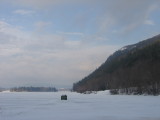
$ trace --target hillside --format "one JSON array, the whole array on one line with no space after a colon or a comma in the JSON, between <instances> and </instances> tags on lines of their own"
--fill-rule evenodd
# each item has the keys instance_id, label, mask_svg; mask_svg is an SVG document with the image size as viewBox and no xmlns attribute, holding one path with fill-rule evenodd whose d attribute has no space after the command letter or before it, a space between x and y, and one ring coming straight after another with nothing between
<instances>
[{"instance_id":1,"label":"hillside","mask_svg":"<svg viewBox=\"0 0 160 120\"><path fill-rule=\"evenodd\" d=\"M117 51L108 58L104 64L103 64L97 69L92 73L80 81L74 84L73 86L73 90L79 92L92 91L96 91L110 89L113 94L119 93L136 94L153 94L155 95L160 93L160 40L160 35L158 35L154 37L140 42L135 44L126 46L121 49Z\"/></svg>"}]
</instances>

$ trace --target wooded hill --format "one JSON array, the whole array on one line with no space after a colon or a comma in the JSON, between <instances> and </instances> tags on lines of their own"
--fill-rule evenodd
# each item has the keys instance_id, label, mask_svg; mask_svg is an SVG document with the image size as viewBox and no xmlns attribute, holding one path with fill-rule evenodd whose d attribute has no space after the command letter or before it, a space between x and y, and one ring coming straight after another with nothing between
<instances>
[{"instance_id":1,"label":"wooded hill","mask_svg":"<svg viewBox=\"0 0 160 120\"><path fill-rule=\"evenodd\" d=\"M73 90L78 92L93 91L105 90L109 89L113 95L114 94L122 93L129 94L151 94L155 95L160 94L160 35L154 37L140 42L136 44L126 46L121 49L117 51L107 59L105 63L103 64L97 69L92 73L83 79L73 85Z\"/></svg>"}]
</instances>

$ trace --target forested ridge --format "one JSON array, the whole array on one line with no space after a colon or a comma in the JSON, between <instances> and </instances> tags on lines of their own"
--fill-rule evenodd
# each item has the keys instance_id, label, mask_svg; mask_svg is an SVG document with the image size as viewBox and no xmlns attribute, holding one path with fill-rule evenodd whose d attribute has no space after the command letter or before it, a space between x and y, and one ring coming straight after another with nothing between
<instances>
[{"instance_id":1,"label":"forested ridge","mask_svg":"<svg viewBox=\"0 0 160 120\"><path fill-rule=\"evenodd\" d=\"M97 69L92 73L83 79L73 85L73 90L79 92L92 91L96 91L109 89L113 95L114 94L122 93L129 94L151 94L155 95L160 94L160 35L154 37L138 43L133 45L126 46L122 49L117 51L107 59L105 63L103 64Z\"/></svg>"}]
</instances>

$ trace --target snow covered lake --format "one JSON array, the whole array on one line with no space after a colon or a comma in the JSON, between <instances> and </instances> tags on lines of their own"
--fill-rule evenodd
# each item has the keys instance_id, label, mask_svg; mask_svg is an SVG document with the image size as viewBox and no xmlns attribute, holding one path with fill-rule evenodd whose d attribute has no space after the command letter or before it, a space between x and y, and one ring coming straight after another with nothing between
<instances>
[{"instance_id":1,"label":"snow covered lake","mask_svg":"<svg viewBox=\"0 0 160 120\"><path fill-rule=\"evenodd\" d=\"M2 92L0 94L0 120L160 120L160 96L149 96L115 95L109 95L107 91L103 92L99 92L98 94L83 94L68 92L59 92L55 93L51 92L52 93L46 92L35 93L25 92L18 93ZM67 94L69 100L65 101L61 101L60 98L62 94Z\"/></svg>"}]
</instances>

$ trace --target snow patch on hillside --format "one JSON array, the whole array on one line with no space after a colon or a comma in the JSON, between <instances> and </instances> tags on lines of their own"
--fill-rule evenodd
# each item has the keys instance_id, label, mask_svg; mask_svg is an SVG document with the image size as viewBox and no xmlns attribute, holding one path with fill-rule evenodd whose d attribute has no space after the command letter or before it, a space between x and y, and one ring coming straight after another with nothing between
<instances>
[{"instance_id":1,"label":"snow patch on hillside","mask_svg":"<svg viewBox=\"0 0 160 120\"><path fill-rule=\"evenodd\" d=\"M127 47L123 47L119 50L122 51L123 51L127 49Z\"/></svg>"}]
</instances>

